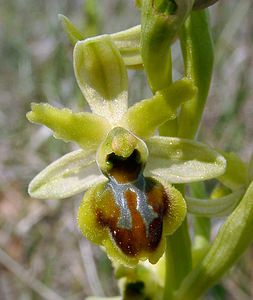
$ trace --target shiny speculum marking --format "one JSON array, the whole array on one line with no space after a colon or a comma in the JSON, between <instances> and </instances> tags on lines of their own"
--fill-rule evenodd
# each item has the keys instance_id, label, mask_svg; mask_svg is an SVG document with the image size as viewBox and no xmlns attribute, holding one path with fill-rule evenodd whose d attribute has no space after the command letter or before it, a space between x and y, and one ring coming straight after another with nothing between
<instances>
[{"instance_id":1,"label":"shiny speculum marking","mask_svg":"<svg viewBox=\"0 0 253 300\"><path fill-rule=\"evenodd\" d=\"M135 256L143 252L147 252L154 251L158 246L162 236L163 226L163 216L167 213L169 200L163 186L158 182L151 178L145 178L142 174L139 179L135 182L124 184L119 184L112 180L110 180L101 196L101 203L97 209L97 215L98 221L101 225L109 228L112 237L117 245L122 251L124 253L131 256Z\"/></svg>"},{"instance_id":2,"label":"shiny speculum marking","mask_svg":"<svg viewBox=\"0 0 253 300\"><path fill-rule=\"evenodd\" d=\"M130 210L128 206L127 191L130 192L130 191L135 195L136 201L136 209L140 214L142 218L145 225L146 231L146 235L149 236L149 228L150 224L154 221L154 219L158 217L157 213L154 211L152 206L148 204L148 201L146 191L146 184L145 179L143 175L141 175L136 182L121 184L116 183L114 180L110 180L108 185L111 189L113 193L116 202L120 210L120 216L117 225L119 228L132 230L133 224L132 218Z\"/></svg>"}]
</instances>

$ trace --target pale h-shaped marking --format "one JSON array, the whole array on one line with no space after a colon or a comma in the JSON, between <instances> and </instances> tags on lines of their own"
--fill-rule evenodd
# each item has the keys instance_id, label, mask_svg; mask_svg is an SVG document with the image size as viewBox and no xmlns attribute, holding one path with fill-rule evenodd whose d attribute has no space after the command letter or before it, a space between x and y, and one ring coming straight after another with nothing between
<instances>
[{"instance_id":1,"label":"pale h-shaped marking","mask_svg":"<svg viewBox=\"0 0 253 300\"><path fill-rule=\"evenodd\" d=\"M132 224L132 218L131 213L127 204L127 200L125 196L125 192L129 190L136 194L137 205L136 209L140 214L142 218L145 225L146 231L146 236L148 236L149 230L149 226L158 215L153 209L151 205L148 204L146 193L146 184L144 176L140 175L136 181L122 184L117 183L115 180L111 179L108 184L111 188L114 195L114 198L120 210L120 217L117 225L119 228L131 230L133 225Z\"/></svg>"}]
</instances>

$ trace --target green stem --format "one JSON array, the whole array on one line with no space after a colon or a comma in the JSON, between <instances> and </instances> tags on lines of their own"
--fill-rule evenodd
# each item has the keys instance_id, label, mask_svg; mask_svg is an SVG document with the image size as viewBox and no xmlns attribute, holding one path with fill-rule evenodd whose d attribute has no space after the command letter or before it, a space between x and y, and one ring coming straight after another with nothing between
<instances>
[{"instance_id":1,"label":"green stem","mask_svg":"<svg viewBox=\"0 0 253 300\"><path fill-rule=\"evenodd\" d=\"M192 266L191 247L191 242L188 227L187 219L185 219L179 229L172 235L167 237L166 252L166 272L164 292L164 300L173 299L173 295L174 291L178 289L181 283L186 276L191 270ZM183 195L184 187L185 186L181 185L176 187L179 189Z\"/></svg>"},{"instance_id":2,"label":"green stem","mask_svg":"<svg viewBox=\"0 0 253 300\"><path fill-rule=\"evenodd\" d=\"M209 218L205 217L200 217L197 216L193 217L194 238L193 253L193 265L196 265L198 261L200 261L207 250L209 245L210 240L211 226L211 222ZM190 188L191 196L196 197L199 199L205 199L207 196L204 183L202 182L199 182L195 183L191 183Z\"/></svg>"},{"instance_id":3,"label":"green stem","mask_svg":"<svg viewBox=\"0 0 253 300\"><path fill-rule=\"evenodd\" d=\"M186 21L180 36L181 47L184 59L185 69L186 76L193 80L193 82L198 89L198 92L194 98L182 105L182 108L179 117L178 136L186 138L194 138L198 130L207 98L211 80L213 67L213 45L209 25L207 11L198 11L196 12L192 12L190 16Z\"/></svg>"},{"instance_id":4,"label":"green stem","mask_svg":"<svg viewBox=\"0 0 253 300\"><path fill-rule=\"evenodd\" d=\"M180 228L176 232L176 233L171 236L167 237L166 254L166 274L164 292L164 300L172 299L173 293L180 285L182 281L191 270L192 265L191 258L191 243L188 228L187 220L186 218Z\"/></svg>"},{"instance_id":5,"label":"green stem","mask_svg":"<svg viewBox=\"0 0 253 300\"><path fill-rule=\"evenodd\" d=\"M194 138L197 132L200 123L209 89L212 74L213 58L213 50L207 15L204 10L199 12L192 12L190 16L185 23L181 36L181 47L184 59L186 77L191 78L198 89L198 92L194 99L183 105L178 119L177 128L177 134L179 137ZM186 275L191 271L192 266L191 247L191 243L187 224L187 219L173 236L168 237L167 241L166 260L166 276L164 296L164 300L173 299L173 292L178 289ZM207 239L202 231L201 235ZM203 220L198 220L202 222L207 223ZM199 222L197 222L197 227L199 227Z\"/></svg>"}]
</instances>

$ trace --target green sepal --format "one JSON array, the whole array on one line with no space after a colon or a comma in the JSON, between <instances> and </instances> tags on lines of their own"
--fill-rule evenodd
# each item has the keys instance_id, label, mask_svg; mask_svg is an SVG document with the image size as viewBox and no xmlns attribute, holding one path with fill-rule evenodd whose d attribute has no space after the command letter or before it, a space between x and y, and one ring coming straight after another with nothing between
<instances>
[{"instance_id":1,"label":"green sepal","mask_svg":"<svg viewBox=\"0 0 253 300\"><path fill-rule=\"evenodd\" d=\"M186 196L187 209L189 213L199 216L206 217L220 217L228 215L232 212L240 200L244 193L244 189L239 189L223 197L215 199L201 199L195 198L188 196Z\"/></svg>"},{"instance_id":2,"label":"green sepal","mask_svg":"<svg viewBox=\"0 0 253 300\"><path fill-rule=\"evenodd\" d=\"M220 152L225 158L227 162L227 166L226 170L224 174L218 178L221 183L233 190L234 190L247 185L248 181L247 166L235 153Z\"/></svg>"},{"instance_id":3,"label":"green sepal","mask_svg":"<svg viewBox=\"0 0 253 300\"><path fill-rule=\"evenodd\" d=\"M63 28L66 33L71 44L74 45L80 40L83 40L84 38L84 36L70 20L65 16L61 14L58 14L58 17L61 23Z\"/></svg>"},{"instance_id":4,"label":"green sepal","mask_svg":"<svg viewBox=\"0 0 253 300\"><path fill-rule=\"evenodd\" d=\"M67 142L71 141L75 142L80 145L83 149L88 150L95 150L103 139L106 137L107 133L110 129L110 126L106 119L97 115L91 113L85 112L74 113L69 109L65 108L61 109L56 108L48 104L44 103L32 103L31 106L32 110L27 113L27 117L30 122L44 125L51 129L54 133L55 138L61 139Z\"/></svg>"},{"instance_id":5,"label":"green sepal","mask_svg":"<svg viewBox=\"0 0 253 300\"><path fill-rule=\"evenodd\" d=\"M241 201L231 215L227 219L220 229L207 254L202 261L185 279L176 294L174 300L193 300L197 299L201 296L212 286L216 283L229 268L233 266L236 261L243 253L247 247L251 244L253 237L252 233L253 231L253 181L249 186Z\"/></svg>"},{"instance_id":6,"label":"green sepal","mask_svg":"<svg viewBox=\"0 0 253 300\"><path fill-rule=\"evenodd\" d=\"M112 34L110 35L115 44L119 50L125 64L128 67L134 68L135 67L142 67L142 59L140 51L141 26L137 25L126 30Z\"/></svg>"},{"instance_id":7,"label":"green sepal","mask_svg":"<svg viewBox=\"0 0 253 300\"><path fill-rule=\"evenodd\" d=\"M176 0L176 1L158 0L160 1L142 0L142 15L141 24L142 28L141 37L142 45L141 49L145 72L146 72L150 86L153 92L166 88L171 83L171 65L170 46L175 40L181 27L191 10L194 0ZM171 10L170 5L174 3L174 9Z\"/></svg>"},{"instance_id":8,"label":"green sepal","mask_svg":"<svg viewBox=\"0 0 253 300\"><path fill-rule=\"evenodd\" d=\"M28 190L29 194L34 198L47 199L59 199L66 198L84 191L93 185L105 180L105 177L102 175L97 167L95 159L95 152L86 152L82 150L76 150L65 155L48 166L42 171L30 182Z\"/></svg>"},{"instance_id":9,"label":"green sepal","mask_svg":"<svg viewBox=\"0 0 253 300\"><path fill-rule=\"evenodd\" d=\"M116 33L110 34L110 36L119 50L123 60L126 66L130 68L138 68L142 67L142 59L140 51L140 45L141 27L142 26L138 25L122 31ZM65 15L59 14L58 16L63 28L66 33L71 44L74 45L79 41L85 40L85 36L81 32Z\"/></svg>"},{"instance_id":10,"label":"green sepal","mask_svg":"<svg viewBox=\"0 0 253 300\"><path fill-rule=\"evenodd\" d=\"M155 93L154 97L150 99L146 99L141 101L130 107L123 117L123 124L138 136L142 138L147 138L154 134L155 130L162 124L168 120L176 118L177 109L182 103L191 99L196 93L196 89L188 78L183 78L183 79L176 81L166 88Z\"/></svg>"},{"instance_id":11,"label":"green sepal","mask_svg":"<svg viewBox=\"0 0 253 300\"><path fill-rule=\"evenodd\" d=\"M146 140L150 155L145 169L144 174L158 178L163 178L171 183L185 183L205 180L217 177L225 172L226 164L224 157L217 152L215 150L204 144L190 140L172 137L153 137Z\"/></svg>"},{"instance_id":12,"label":"green sepal","mask_svg":"<svg viewBox=\"0 0 253 300\"><path fill-rule=\"evenodd\" d=\"M108 34L78 42L75 46L74 51L74 68L77 81L79 86L91 109L94 113L102 116L111 121L111 123L117 124L127 109L128 89L128 84L127 71L119 51Z\"/></svg>"}]
</instances>

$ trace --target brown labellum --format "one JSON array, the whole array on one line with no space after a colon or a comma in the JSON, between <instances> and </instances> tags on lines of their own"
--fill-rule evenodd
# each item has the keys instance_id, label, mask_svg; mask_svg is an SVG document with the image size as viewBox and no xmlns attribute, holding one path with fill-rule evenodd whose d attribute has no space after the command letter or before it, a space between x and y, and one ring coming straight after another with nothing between
<instances>
[{"instance_id":1,"label":"brown labellum","mask_svg":"<svg viewBox=\"0 0 253 300\"><path fill-rule=\"evenodd\" d=\"M151 178L145 178L141 175L139 179L135 182L125 184L121 184L109 182L106 188L102 193L99 201L97 201L96 214L99 224L109 228L112 237L116 244L124 254L134 257L142 253L146 253L155 251L161 240L163 228L163 217L168 212L169 206L169 200L163 186L157 181Z\"/></svg>"}]
</instances>

